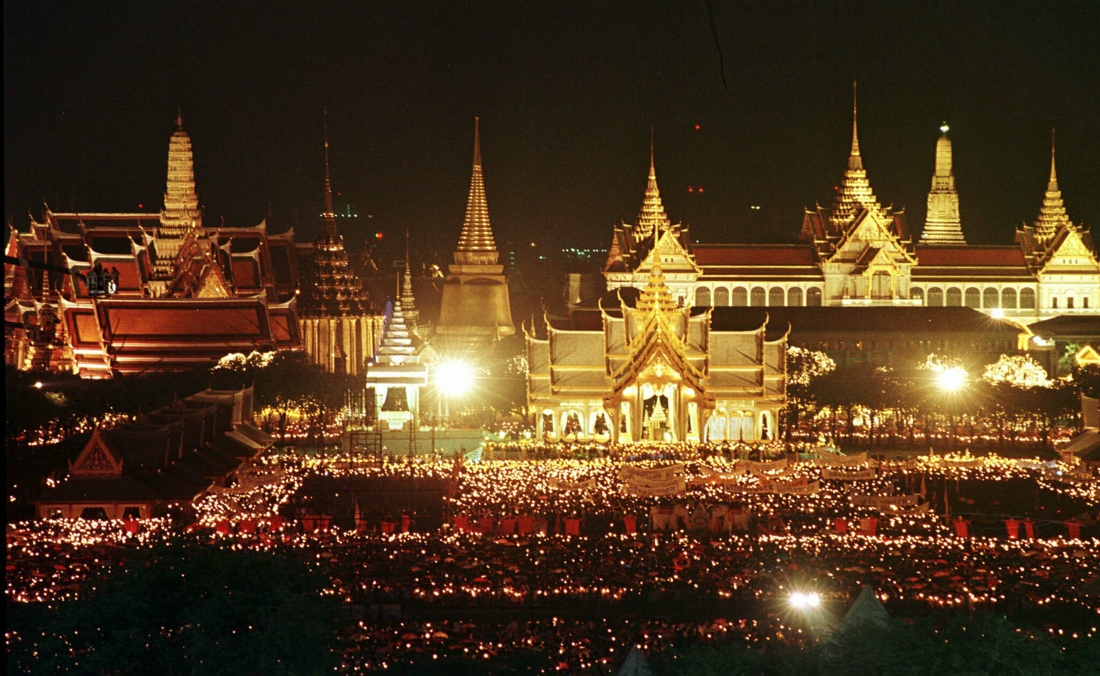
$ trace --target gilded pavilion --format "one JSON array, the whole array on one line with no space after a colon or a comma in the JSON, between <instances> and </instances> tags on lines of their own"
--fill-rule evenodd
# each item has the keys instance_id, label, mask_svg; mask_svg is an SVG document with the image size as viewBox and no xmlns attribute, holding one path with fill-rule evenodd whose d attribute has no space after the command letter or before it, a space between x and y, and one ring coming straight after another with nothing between
<instances>
[{"instance_id":1,"label":"gilded pavilion","mask_svg":"<svg viewBox=\"0 0 1100 676\"><path fill-rule=\"evenodd\" d=\"M622 289L617 295L619 307L574 312L567 322L545 319L544 326L524 326L528 366L527 387L530 408L535 412L540 436L544 438L609 440L619 442L648 440L687 441L754 440L774 438L778 413L786 399L786 347L788 326L770 326L766 314L762 322L722 331L712 329L711 308L692 308L679 303L669 287L660 263L649 267L646 284L639 293Z\"/></svg>"},{"instance_id":2,"label":"gilded pavilion","mask_svg":"<svg viewBox=\"0 0 1100 676\"><path fill-rule=\"evenodd\" d=\"M672 293L680 304L700 306L968 307L1026 325L1061 315L1100 314L1100 264L1089 231L1069 219L1058 183L1052 146L1050 178L1035 224L1020 227L1010 245L967 245L964 236L953 167L952 146L946 123L936 144L934 168L926 221L919 242L910 234L904 211L882 206L872 188L860 149L854 95L851 147L844 176L831 208L817 206L804 212L800 244L698 244L691 241L686 227L671 224L661 203L652 156L643 205L637 224L623 224L615 228L604 273L608 289L645 286L652 266L661 265Z\"/></svg>"},{"instance_id":3,"label":"gilded pavilion","mask_svg":"<svg viewBox=\"0 0 1100 676\"><path fill-rule=\"evenodd\" d=\"M20 263L5 262L5 362L23 370L66 371L86 377L109 377L113 374L185 369L210 364L230 352L300 349L297 312L298 275L292 233L270 234L265 221L251 227L205 227L195 185L192 144L179 113L169 143L164 205L160 213L55 213L46 206L41 222L32 216L29 233L10 232L5 254ZM118 277L117 290L107 298L90 295L84 275L98 265Z\"/></svg>"},{"instance_id":4,"label":"gilded pavilion","mask_svg":"<svg viewBox=\"0 0 1100 676\"><path fill-rule=\"evenodd\" d=\"M489 218L482 168L478 120L476 117L472 176L465 219L452 264L443 283L439 320L435 328L434 346L443 355L470 355L516 332L512 319L508 287L499 258Z\"/></svg>"},{"instance_id":5,"label":"gilded pavilion","mask_svg":"<svg viewBox=\"0 0 1100 676\"><path fill-rule=\"evenodd\" d=\"M373 312L369 295L360 278L351 267L343 238L337 231L329 167L329 146L326 120L324 144L325 156L324 205L320 235L313 244L311 260L303 276L299 320L304 348L311 362L324 367L328 372L358 375L373 355L380 336L383 317Z\"/></svg>"}]
</instances>

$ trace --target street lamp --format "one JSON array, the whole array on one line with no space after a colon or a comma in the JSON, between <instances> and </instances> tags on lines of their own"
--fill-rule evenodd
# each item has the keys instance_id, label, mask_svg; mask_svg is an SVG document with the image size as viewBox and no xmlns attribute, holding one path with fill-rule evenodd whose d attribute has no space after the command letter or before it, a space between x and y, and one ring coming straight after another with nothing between
<instances>
[{"instance_id":1,"label":"street lamp","mask_svg":"<svg viewBox=\"0 0 1100 676\"><path fill-rule=\"evenodd\" d=\"M956 367L945 368L937 376L937 385L943 390L949 392L955 392L962 388L965 384L967 376L967 372L961 367Z\"/></svg>"}]
</instances>

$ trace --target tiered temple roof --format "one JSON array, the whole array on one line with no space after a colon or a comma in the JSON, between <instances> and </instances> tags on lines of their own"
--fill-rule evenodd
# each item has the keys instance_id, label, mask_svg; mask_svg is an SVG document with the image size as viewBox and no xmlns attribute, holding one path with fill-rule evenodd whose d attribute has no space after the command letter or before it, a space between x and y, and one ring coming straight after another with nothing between
<instances>
[{"instance_id":1,"label":"tiered temple roof","mask_svg":"<svg viewBox=\"0 0 1100 676\"><path fill-rule=\"evenodd\" d=\"M479 131L479 118L475 117L475 130L474 151L472 175L464 224L454 256L455 263L462 265L475 265L479 264L496 265L499 255L496 248L489 217L482 168Z\"/></svg>"},{"instance_id":2,"label":"tiered temple roof","mask_svg":"<svg viewBox=\"0 0 1100 676\"><path fill-rule=\"evenodd\" d=\"M947 135L948 127L945 122L941 127L942 134L937 142L935 170L932 180L932 186L928 196L926 221L920 243L932 246L947 245L965 245L959 210L959 198L956 188L952 164L952 144Z\"/></svg>"}]
</instances>

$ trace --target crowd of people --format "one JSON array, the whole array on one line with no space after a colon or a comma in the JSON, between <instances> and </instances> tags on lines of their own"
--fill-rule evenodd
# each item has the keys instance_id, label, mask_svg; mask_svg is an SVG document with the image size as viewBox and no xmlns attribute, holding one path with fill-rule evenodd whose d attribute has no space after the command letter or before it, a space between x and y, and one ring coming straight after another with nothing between
<instances>
[{"instance_id":1,"label":"crowd of people","mask_svg":"<svg viewBox=\"0 0 1100 676\"><path fill-rule=\"evenodd\" d=\"M788 594L812 589L823 597L823 607L840 617L863 586L872 586L891 612L907 615L992 609L1032 621L1088 629L1100 607L1100 549L1094 536L1097 501L1081 490L1082 479L1064 485L1044 463L959 456L885 462L864 458L786 458L747 460L721 454L677 455L674 448L665 457L489 461L470 464L451 458L362 463L350 458L278 454L240 474L234 485L213 491L195 503L196 519L190 523L162 520L135 523L43 521L8 526L8 600L25 602L77 599L86 577L126 558L133 549L198 542L274 553L325 571L333 593L361 618L344 638L347 671L373 671L440 659L526 660L571 673L608 673L635 643L656 650L675 642L800 640L785 617ZM309 476L429 479L446 485L444 526L425 531L411 514L395 514L382 522L326 520L324 515L287 513ZM1076 533L1049 517L1039 529L961 535L954 515L943 514L969 486L999 486L1031 496L1042 482L1050 503L1081 517ZM672 483L631 484L648 471L674 476ZM1007 494L1002 508L1012 515L1015 505ZM662 495L641 491L657 484Z\"/></svg>"}]
</instances>

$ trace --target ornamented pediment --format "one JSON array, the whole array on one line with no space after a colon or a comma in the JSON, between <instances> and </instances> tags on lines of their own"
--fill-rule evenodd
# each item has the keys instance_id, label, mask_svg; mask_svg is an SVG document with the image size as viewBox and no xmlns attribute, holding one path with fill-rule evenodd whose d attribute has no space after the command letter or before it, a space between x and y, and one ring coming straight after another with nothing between
<instances>
[{"instance_id":1,"label":"ornamented pediment","mask_svg":"<svg viewBox=\"0 0 1100 676\"><path fill-rule=\"evenodd\" d=\"M1080 266L1098 267L1096 256L1082 240L1076 230L1068 228L1062 240L1051 253L1044 268L1045 271L1052 267L1063 266L1082 267Z\"/></svg>"},{"instance_id":2,"label":"ornamented pediment","mask_svg":"<svg viewBox=\"0 0 1100 676\"><path fill-rule=\"evenodd\" d=\"M860 259L872 248L878 249L874 255L876 259L881 256L888 258L891 266L903 262L914 262L906 249L889 228L889 222L875 216L873 212L864 209L857 217L848 231L838 244L835 252L829 259L833 261Z\"/></svg>"},{"instance_id":3,"label":"ornamented pediment","mask_svg":"<svg viewBox=\"0 0 1100 676\"><path fill-rule=\"evenodd\" d=\"M678 228L671 228L664 231L656 245L649 253L638 268L637 273L648 272L657 264L667 274L701 274L702 270L695 262L692 256L686 250L680 241Z\"/></svg>"},{"instance_id":4,"label":"ornamented pediment","mask_svg":"<svg viewBox=\"0 0 1100 676\"><path fill-rule=\"evenodd\" d=\"M122 465L120 460L115 456L99 429L96 429L83 450L71 466L71 473L76 476L117 476L122 474Z\"/></svg>"}]
</instances>

